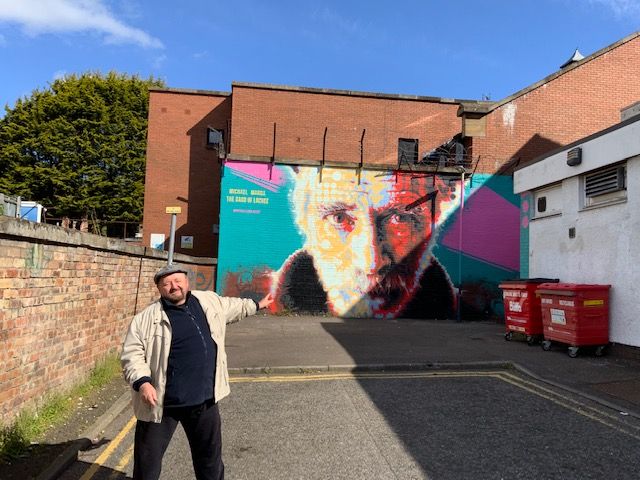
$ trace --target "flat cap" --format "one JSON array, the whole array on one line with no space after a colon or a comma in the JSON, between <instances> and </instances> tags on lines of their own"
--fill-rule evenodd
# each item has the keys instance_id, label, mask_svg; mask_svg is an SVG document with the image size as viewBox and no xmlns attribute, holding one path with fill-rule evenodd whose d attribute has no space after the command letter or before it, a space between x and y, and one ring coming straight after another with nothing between
<instances>
[{"instance_id":1,"label":"flat cap","mask_svg":"<svg viewBox=\"0 0 640 480\"><path fill-rule=\"evenodd\" d=\"M188 271L184 268L176 264L170 264L161 268L156 272L154 276L154 281L156 285L164 277L171 274L176 273L181 273L188 274Z\"/></svg>"}]
</instances>

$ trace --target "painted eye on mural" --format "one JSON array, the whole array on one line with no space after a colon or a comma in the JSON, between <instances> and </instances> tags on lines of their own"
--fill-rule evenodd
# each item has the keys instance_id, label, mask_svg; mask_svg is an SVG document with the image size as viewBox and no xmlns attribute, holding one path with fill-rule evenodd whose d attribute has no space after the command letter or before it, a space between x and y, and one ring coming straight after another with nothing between
<instances>
[{"instance_id":1,"label":"painted eye on mural","mask_svg":"<svg viewBox=\"0 0 640 480\"><path fill-rule=\"evenodd\" d=\"M351 231L355 222L355 219L345 211L337 211L326 214L323 219L329 222L333 226L342 230L347 231Z\"/></svg>"},{"instance_id":2,"label":"painted eye on mural","mask_svg":"<svg viewBox=\"0 0 640 480\"><path fill-rule=\"evenodd\" d=\"M398 227L405 226L413 228L420 228L424 223L424 218L420 215L412 213L407 213L395 212L389 214L383 218L385 224L389 227L394 228Z\"/></svg>"},{"instance_id":3,"label":"painted eye on mural","mask_svg":"<svg viewBox=\"0 0 640 480\"><path fill-rule=\"evenodd\" d=\"M409 219L405 218L408 216L404 216L400 214L396 213L391 215L387 218L387 223L391 225L398 225L406 223Z\"/></svg>"}]
</instances>

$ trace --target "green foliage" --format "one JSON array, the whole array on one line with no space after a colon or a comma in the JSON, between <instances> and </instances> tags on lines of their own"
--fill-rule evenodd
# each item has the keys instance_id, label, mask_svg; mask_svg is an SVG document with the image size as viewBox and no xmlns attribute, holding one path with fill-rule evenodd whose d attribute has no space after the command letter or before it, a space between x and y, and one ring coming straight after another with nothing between
<instances>
[{"instance_id":1,"label":"green foliage","mask_svg":"<svg viewBox=\"0 0 640 480\"><path fill-rule=\"evenodd\" d=\"M98 220L140 221L142 216L148 107L148 88L165 86L162 81L151 78L145 80L112 72L106 75L95 73L67 76L54 82L46 89L33 91L32 95L18 100L13 108L5 107L6 115L0 121L0 192L40 202L48 208L49 216L78 218L94 214Z\"/></svg>"},{"instance_id":2,"label":"green foliage","mask_svg":"<svg viewBox=\"0 0 640 480\"><path fill-rule=\"evenodd\" d=\"M73 410L77 397L86 397L122 374L119 359L116 355L112 355L97 364L86 381L64 395L60 394L50 396L38 410L23 410L11 425L0 428L0 461L8 461L24 454L32 443L39 439L48 429L65 421Z\"/></svg>"}]
</instances>

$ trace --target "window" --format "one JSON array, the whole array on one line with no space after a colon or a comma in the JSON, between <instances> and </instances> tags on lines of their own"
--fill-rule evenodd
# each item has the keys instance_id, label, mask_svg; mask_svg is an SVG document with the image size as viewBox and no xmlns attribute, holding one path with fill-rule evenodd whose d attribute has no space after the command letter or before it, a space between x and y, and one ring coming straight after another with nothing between
<instances>
[{"instance_id":1,"label":"window","mask_svg":"<svg viewBox=\"0 0 640 480\"><path fill-rule=\"evenodd\" d=\"M207 146L217 146L223 144L223 131L208 127L207 130Z\"/></svg>"},{"instance_id":2,"label":"window","mask_svg":"<svg viewBox=\"0 0 640 480\"><path fill-rule=\"evenodd\" d=\"M216 149L218 150L218 158L224 158L225 152L224 131L208 127L206 137L206 144L207 148Z\"/></svg>"},{"instance_id":3,"label":"window","mask_svg":"<svg viewBox=\"0 0 640 480\"><path fill-rule=\"evenodd\" d=\"M399 138L398 143L398 165L404 163L415 164L418 160L419 143L418 139L409 139Z\"/></svg>"},{"instance_id":4,"label":"window","mask_svg":"<svg viewBox=\"0 0 640 480\"><path fill-rule=\"evenodd\" d=\"M557 184L533 192L535 209L534 218L538 218L561 214L562 212L562 204L563 200L562 195L562 184Z\"/></svg>"},{"instance_id":5,"label":"window","mask_svg":"<svg viewBox=\"0 0 640 480\"><path fill-rule=\"evenodd\" d=\"M626 199L626 165L618 165L601 169L584 175L583 179L584 191L584 206L587 207Z\"/></svg>"}]
</instances>

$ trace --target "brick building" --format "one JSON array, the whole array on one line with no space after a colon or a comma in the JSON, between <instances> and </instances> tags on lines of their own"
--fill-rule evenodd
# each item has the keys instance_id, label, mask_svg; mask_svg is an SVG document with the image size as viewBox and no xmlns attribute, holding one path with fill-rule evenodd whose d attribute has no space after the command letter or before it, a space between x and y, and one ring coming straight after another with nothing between
<instances>
[{"instance_id":1,"label":"brick building","mask_svg":"<svg viewBox=\"0 0 640 480\"><path fill-rule=\"evenodd\" d=\"M269 288L283 291L279 309L297 309L296 305L346 316L450 316L459 303L469 313L491 313L497 297L496 286L501 279L527 273L527 257L519 254L521 211L518 198L512 194L511 170L524 162L618 122L621 109L640 99L640 33L633 34L583 59L569 62L550 76L502 100L494 102L239 83L233 83L231 93L165 89L151 91L144 217L144 245L150 245L152 233L168 238L169 218L164 212L166 206L181 206L175 251L198 256L220 257L217 290L235 294L256 294ZM410 291L438 290L439 306L451 302L448 289L425 288L423 278L432 275L462 294L451 309L434 306L430 311L391 308L403 296L393 285L407 285L407 264L419 269ZM352 244L345 241L366 224L374 230ZM340 310L335 306L341 298L359 296L367 301L349 300ZM364 198L378 203L355 214ZM400 209L400 187L411 194ZM337 294L332 301L327 285L335 280ZM346 287L345 276L360 284ZM361 245L371 240L376 244L370 250ZM332 254L319 260L325 246ZM390 231L388 220L402 229ZM371 272L363 264L378 263ZM423 295L421 305L432 301ZM321 272L323 262L330 273Z\"/></svg>"}]
</instances>

